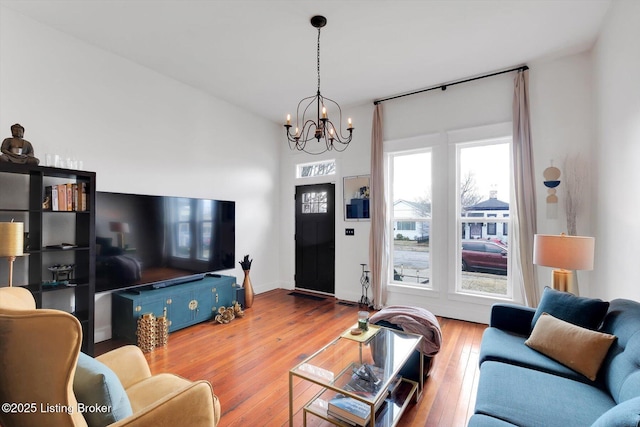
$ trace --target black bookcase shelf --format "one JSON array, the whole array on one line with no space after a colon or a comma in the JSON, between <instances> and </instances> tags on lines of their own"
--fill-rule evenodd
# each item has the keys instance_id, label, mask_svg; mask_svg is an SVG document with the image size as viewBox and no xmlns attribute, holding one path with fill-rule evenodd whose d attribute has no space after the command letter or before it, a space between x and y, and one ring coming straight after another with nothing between
<instances>
[{"instance_id":1,"label":"black bookcase shelf","mask_svg":"<svg viewBox=\"0 0 640 427\"><path fill-rule=\"evenodd\" d=\"M69 311L81 322L83 333L82 351L90 355L94 354L94 308L95 286L95 192L96 174L92 172L28 165L18 165L10 163L0 163L0 221L9 221L14 220L25 223L25 256L15 263L14 276L14 286L22 285L33 293L37 308L50 308L48 301L57 297L63 300L69 296L61 291L65 291L72 295L73 304ZM47 187L66 183L86 185L86 211L54 211L42 207ZM46 268L57 263L74 265L73 278L69 280L77 286L58 285L54 287L43 286L44 282L52 280L52 273ZM47 248L48 245L60 244L65 242L74 243L75 247L63 249L59 248ZM17 279L18 277L27 277L27 284Z\"/></svg>"}]
</instances>

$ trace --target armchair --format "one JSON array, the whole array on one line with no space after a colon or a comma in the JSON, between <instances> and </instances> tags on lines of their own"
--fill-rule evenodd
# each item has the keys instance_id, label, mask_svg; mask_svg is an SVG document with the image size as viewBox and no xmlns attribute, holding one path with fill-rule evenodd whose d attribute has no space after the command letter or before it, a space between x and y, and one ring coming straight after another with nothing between
<instances>
[{"instance_id":1,"label":"armchair","mask_svg":"<svg viewBox=\"0 0 640 427\"><path fill-rule=\"evenodd\" d=\"M84 416L78 410L78 400L73 388L82 338L82 330L79 321L71 314L58 310L36 309L33 297L27 289L19 287L0 287L0 402L13 403L15 407L0 411L0 423L3 427L52 426L88 426ZM137 346L124 346L95 358L114 372L125 389L133 414L109 425L114 427L127 426L172 426L181 425L214 427L218 424L221 412L218 399L214 394L210 383L202 380L193 382L175 375L166 373L152 375L144 355Z\"/></svg>"}]
</instances>

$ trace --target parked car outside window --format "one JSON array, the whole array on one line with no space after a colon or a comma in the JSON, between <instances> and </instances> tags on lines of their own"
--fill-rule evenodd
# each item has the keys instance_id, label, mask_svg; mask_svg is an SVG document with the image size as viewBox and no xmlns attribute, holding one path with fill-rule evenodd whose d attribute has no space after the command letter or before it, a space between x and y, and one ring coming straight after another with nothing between
<instances>
[{"instance_id":1,"label":"parked car outside window","mask_svg":"<svg viewBox=\"0 0 640 427\"><path fill-rule=\"evenodd\" d=\"M488 271L500 274L507 274L507 269L508 251L507 247L498 243L493 241L475 240L462 240L462 271Z\"/></svg>"}]
</instances>

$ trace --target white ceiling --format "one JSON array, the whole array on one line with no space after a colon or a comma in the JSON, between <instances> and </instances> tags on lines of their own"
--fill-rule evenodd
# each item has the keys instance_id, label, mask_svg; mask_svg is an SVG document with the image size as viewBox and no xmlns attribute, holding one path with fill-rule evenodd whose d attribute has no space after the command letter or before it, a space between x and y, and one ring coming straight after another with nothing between
<instances>
[{"instance_id":1,"label":"white ceiling","mask_svg":"<svg viewBox=\"0 0 640 427\"><path fill-rule=\"evenodd\" d=\"M286 114L294 112L299 99L316 93L316 30L308 23L311 16L322 13L329 22L321 34L321 92L346 107L370 102L375 99L512 67L538 60L584 51L593 45L612 0L218 0L0 0L0 4L70 35L254 112L281 124Z\"/></svg>"}]
</instances>

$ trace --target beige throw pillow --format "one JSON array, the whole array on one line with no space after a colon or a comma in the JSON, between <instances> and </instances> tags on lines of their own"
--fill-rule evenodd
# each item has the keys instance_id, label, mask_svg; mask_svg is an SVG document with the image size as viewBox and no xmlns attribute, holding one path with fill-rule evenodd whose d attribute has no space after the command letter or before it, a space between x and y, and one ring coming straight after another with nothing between
<instances>
[{"instance_id":1,"label":"beige throw pillow","mask_svg":"<svg viewBox=\"0 0 640 427\"><path fill-rule=\"evenodd\" d=\"M538 320L530 336L525 344L594 381L608 350L616 337L611 335L583 328L556 318L544 312Z\"/></svg>"}]
</instances>

